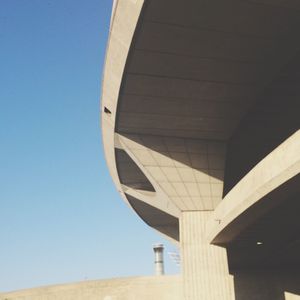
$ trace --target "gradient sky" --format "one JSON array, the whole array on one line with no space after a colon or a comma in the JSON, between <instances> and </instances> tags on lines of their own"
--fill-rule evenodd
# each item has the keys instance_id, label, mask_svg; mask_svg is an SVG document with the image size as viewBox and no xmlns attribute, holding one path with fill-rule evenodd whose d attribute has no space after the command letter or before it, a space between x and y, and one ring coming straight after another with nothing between
<instances>
[{"instance_id":1,"label":"gradient sky","mask_svg":"<svg viewBox=\"0 0 300 300\"><path fill-rule=\"evenodd\" d=\"M0 292L45 285L124 276L153 274L153 262L152 243L163 242L167 251L174 251L175 247L150 228L129 209L117 192L108 173L102 149L99 114L102 72L111 10L112 0L1 0L0 19L0 86L0 203L1 207L0 230L1 247L0 254ZM179 272L178 267L166 256L166 272L171 273Z\"/></svg>"}]
</instances>

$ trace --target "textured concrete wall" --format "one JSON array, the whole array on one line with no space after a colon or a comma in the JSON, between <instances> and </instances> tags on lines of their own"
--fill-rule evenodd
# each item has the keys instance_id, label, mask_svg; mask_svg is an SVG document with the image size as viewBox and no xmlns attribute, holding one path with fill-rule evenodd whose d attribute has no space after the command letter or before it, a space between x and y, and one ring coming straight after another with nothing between
<instances>
[{"instance_id":1,"label":"textured concrete wall","mask_svg":"<svg viewBox=\"0 0 300 300\"><path fill-rule=\"evenodd\" d=\"M155 299L164 300L181 300L181 280L179 276L158 276L154 277L138 277L106 280L85 282L74 284L62 285L37 288L15 292L0 295L0 300L151 300Z\"/></svg>"}]
</instances>

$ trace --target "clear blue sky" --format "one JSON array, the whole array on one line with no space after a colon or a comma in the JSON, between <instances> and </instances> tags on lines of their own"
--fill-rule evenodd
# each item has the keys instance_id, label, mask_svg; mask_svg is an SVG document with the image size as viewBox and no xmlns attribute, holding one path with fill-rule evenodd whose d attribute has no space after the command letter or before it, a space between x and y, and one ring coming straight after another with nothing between
<instances>
[{"instance_id":1,"label":"clear blue sky","mask_svg":"<svg viewBox=\"0 0 300 300\"><path fill-rule=\"evenodd\" d=\"M153 273L152 243L164 241L168 252L174 250L173 246L162 239L160 235L146 225L126 206L117 192L108 173L102 149L99 113L102 72L110 18L112 0L1 0L0 19L0 102L0 202L1 206L0 229L1 250L0 255L0 292L37 286L86 280ZM178 268L166 257L166 268L169 273L177 272Z\"/></svg>"}]
</instances>

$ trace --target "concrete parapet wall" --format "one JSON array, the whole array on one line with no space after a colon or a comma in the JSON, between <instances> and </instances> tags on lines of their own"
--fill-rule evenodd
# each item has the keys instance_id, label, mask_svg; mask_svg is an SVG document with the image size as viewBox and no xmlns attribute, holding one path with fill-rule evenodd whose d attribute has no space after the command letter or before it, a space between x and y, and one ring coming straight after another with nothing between
<instances>
[{"instance_id":1,"label":"concrete parapet wall","mask_svg":"<svg viewBox=\"0 0 300 300\"><path fill-rule=\"evenodd\" d=\"M29 289L4 294L0 294L0 300L82 300L151 300L155 299L166 300L177 300L182 299L181 292L181 280L180 276L157 276L155 277L132 277L128 278L81 282L80 283L52 286Z\"/></svg>"}]
</instances>

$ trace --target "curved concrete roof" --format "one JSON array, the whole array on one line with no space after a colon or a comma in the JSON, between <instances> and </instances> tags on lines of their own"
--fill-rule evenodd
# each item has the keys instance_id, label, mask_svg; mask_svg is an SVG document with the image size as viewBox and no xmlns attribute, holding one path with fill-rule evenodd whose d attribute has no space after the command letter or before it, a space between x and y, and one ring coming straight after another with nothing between
<instances>
[{"instance_id":1,"label":"curved concrete roof","mask_svg":"<svg viewBox=\"0 0 300 300\"><path fill-rule=\"evenodd\" d=\"M271 154L275 162L266 156L300 128L299 112L299 93L300 41L297 37L300 24L300 3L293 1L243 0L214 0L208 1L190 0L186 2L179 0L120 0L115 2L110 32L104 76L102 100L102 122L103 140L107 162L113 179L122 196L147 223L173 239L178 239L178 219L182 211L199 210L215 211L215 218L225 220L220 226L213 225L211 237L215 237L243 211L242 207L231 214L227 208L235 206L237 199L247 180L251 181L256 171L264 168L264 161L274 164L278 158ZM293 175L279 167L277 171L282 172L283 179L278 186ZM256 197L254 202L260 200L266 191L262 180L262 192L258 195L252 190ZM298 143L298 134L292 138ZM300 158L296 152L295 159Z\"/></svg>"}]
</instances>

